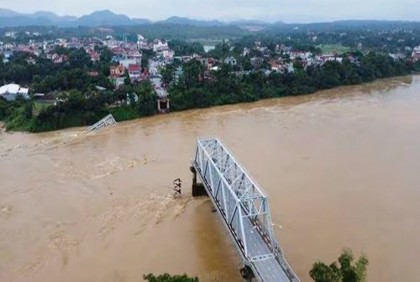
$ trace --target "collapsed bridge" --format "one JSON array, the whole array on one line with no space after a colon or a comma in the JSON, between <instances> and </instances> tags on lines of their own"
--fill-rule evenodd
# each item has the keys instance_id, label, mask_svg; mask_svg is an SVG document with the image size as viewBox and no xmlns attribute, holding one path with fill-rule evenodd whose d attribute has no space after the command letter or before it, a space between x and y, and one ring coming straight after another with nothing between
<instances>
[{"instance_id":1,"label":"collapsed bridge","mask_svg":"<svg viewBox=\"0 0 420 282\"><path fill-rule=\"evenodd\" d=\"M268 198L264 192L251 178L248 174L218 139L198 139L194 158L191 169L194 174L193 183L193 196L208 195L212 201L239 253L244 264L241 273L244 278L250 281L254 279L266 282L299 282L298 278L284 257L281 249L274 235L269 207ZM202 183L197 183L197 173L202 181Z\"/></svg>"}]
</instances>

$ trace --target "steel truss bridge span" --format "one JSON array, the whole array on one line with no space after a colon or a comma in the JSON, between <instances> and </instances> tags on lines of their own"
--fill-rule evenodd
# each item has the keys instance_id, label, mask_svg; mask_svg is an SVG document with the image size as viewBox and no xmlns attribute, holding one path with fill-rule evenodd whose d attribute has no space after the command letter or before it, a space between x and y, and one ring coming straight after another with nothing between
<instances>
[{"instance_id":1,"label":"steel truss bridge span","mask_svg":"<svg viewBox=\"0 0 420 282\"><path fill-rule=\"evenodd\" d=\"M194 158L191 169L194 173L193 186L193 195L208 194L232 239L242 259L244 266L241 270L242 277L250 281L254 279L266 282L280 282L284 281L299 282L298 278L287 262L273 232L271 217L267 195L256 183L236 160L224 145L217 139L198 139ZM202 179L202 184L198 184L196 174ZM200 188L203 192L197 192Z\"/></svg>"}]
</instances>

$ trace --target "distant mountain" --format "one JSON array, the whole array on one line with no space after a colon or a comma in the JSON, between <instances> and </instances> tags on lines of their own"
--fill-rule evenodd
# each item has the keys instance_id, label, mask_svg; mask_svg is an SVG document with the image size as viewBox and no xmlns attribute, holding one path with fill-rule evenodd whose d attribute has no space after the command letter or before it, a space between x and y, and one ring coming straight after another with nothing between
<instances>
[{"instance_id":1,"label":"distant mountain","mask_svg":"<svg viewBox=\"0 0 420 282\"><path fill-rule=\"evenodd\" d=\"M51 21L53 23L71 22L75 22L77 19L77 17L71 16L59 16L52 12L44 11L39 11L32 14L28 14L27 16L32 18L39 19L43 19Z\"/></svg>"},{"instance_id":2,"label":"distant mountain","mask_svg":"<svg viewBox=\"0 0 420 282\"><path fill-rule=\"evenodd\" d=\"M229 24L239 26L268 26L272 24L259 20L250 20L242 19L240 20L230 21Z\"/></svg>"},{"instance_id":3,"label":"distant mountain","mask_svg":"<svg viewBox=\"0 0 420 282\"><path fill-rule=\"evenodd\" d=\"M74 22L77 20L77 17L67 16L59 16L54 13L46 11L40 11L30 14L19 13L15 11L8 9L0 9L0 27L6 27L29 26L40 26L57 25L61 25L65 23Z\"/></svg>"},{"instance_id":4,"label":"distant mountain","mask_svg":"<svg viewBox=\"0 0 420 282\"><path fill-rule=\"evenodd\" d=\"M116 14L108 10L98 11L94 12L91 14L83 16L79 18L71 16L59 16L54 13L46 11L40 11L30 14L19 13L8 9L0 9L0 27L36 26L47 26L51 25L62 26L117 26L132 25L147 24L152 23L145 19L131 19L125 15Z\"/></svg>"},{"instance_id":5,"label":"distant mountain","mask_svg":"<svg viewBox=\"0 0 420 282\"><path fill-rule=\"evenodd\" d=\"M158 23L165 24L174 24L183 25L202 26L224 26L227 24L225 23L220 21L214 20L207 21L203 20L196 20L184 17L180 17L174 16L163 21L159 21Z\"/></svg>"},{"instance_id":6,"label":"distant mountain","mask_svg":"<svg viewBox=\"0 0 420 282\"><path fill-rule=\"evenodd\" d=\"M185 25L205 27L221 27L230 25L237 26L259 26L263 27L271 25L263 21L253 20L238 20L232 21L210 20L200 20L183 17L174 16L162 21L155 22L142 18L130 18L126 15L113 13L112 11L108 10L96 11L88 15L85 15L79 18L72 16L59 16L52 12L46 11L40 11L30 14L21 13L8 9L0 9L0 27L34 26L47 26L52 25L60 27L85 26L89 27L102 26L125 26L158 24L179 25Z\"/></svg>"},{"instance_id":7,"label":"distant mountain","mask_svg":"<svg viewBox=\"0 0 420 282\"><path fill-rule=\"evenodd\" d=\"M356 30L367 30L367 29L375 31L406 28L415 29L420 29L420 22L404 21L395 21L373 20L339 20L341 21L325 22L312 23L302 24L295 24L275 23L268 28L273 31L294 32L342 32Z\"/></svg>"},{"instance_id":8,"label":"distant mountain","mask_svg":"<svg viewBox=\"0 0 420 282\"><path fill-rule=\"evenodd\" d=\"M19 13L9 9L0 9L0 17L13 17L21 15Z\"/></svg>"},{"instance_id":9,"label":"distant mountain","mask_svg":"<svg viewBox=\"0 0 420 282\"><path fill-rule=\"evenodd\" d=\"M77 25L84 26L116 26L133 25L132 21L128 16L120 14L116 14L108 10L104 10L102 11L98 11L91 13L93 14L86 15L81 17L76 21Z\"/></svg>"},{"instance_id":10,"label":"distant mountain","mask_svg":"<svg viewBox=\"0 0 420 282\"><path fill-rule=\"evenodd\" d=\"M148 19L142 18L134 18L130 20L134 23L132 24L139 25L143 25L152 24L153 22Z\"/></svg>"},{"instance_id":11,"label":"distant mountain","mask_svg":"<svg viewBox=\"0 0 420 282\"><path fill-rule=\"evenodd\" d=\"M50 26L54 24L50 21L46 19L40 18L33 18L25 16L9 16L7 17L0 17L0 27L11 27L32 26Z\"/></svg>"},{"instance_id":12,"label":"distant mountain","mask_svg":"<svg viewBox=\"0 0 420 282\"><path fill-rule=\"evenodd\" d=\"M311 31L315 32L368 29L375 30L401 28L420 28L420 22L398 21L360 20L347 20L331 22L303 24L289 24L282 22L269 23L258 20L237 19L225 20L200 20L183 17L174 16L162 21L155 22L142 18L131 18L122 14L117 14L108 10L97 11L79 18L72 16L59 16L52 12L46 11L40 11L29 14L21 13L8 9L0 9L0 27L43 26L72 27L83 26L89 27L106 26L131 26L154 25L183 25L203 27L227 27L229 26L238 27L242 30L247 30L253 32L265 31L280 32L292 32Z\"/></svg>"}]
</instances>

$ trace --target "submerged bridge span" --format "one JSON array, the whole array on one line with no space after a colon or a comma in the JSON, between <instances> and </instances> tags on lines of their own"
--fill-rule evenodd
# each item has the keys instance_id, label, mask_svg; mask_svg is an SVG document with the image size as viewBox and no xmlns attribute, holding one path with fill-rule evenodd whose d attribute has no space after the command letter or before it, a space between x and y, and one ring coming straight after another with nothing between
<instances>
[{"instance_id":1,"label":"submerged bridge span","mask_svg":"<svg viewBox=\"0 0 420 282\"><path fill-rule=\"evenodd\" d=\"M212 201L242 259L244 266L241 270L241 275L248 281L254 280L268 282L299 282L298 278L287 262L273 232L272 224L267 195L253 180L222 143L217 139L198 139L194 158L191 169L194 174L193 185L193 196L208 195ZM197 173L202 182L197 183Z\"/></svg>"}]
</instances>

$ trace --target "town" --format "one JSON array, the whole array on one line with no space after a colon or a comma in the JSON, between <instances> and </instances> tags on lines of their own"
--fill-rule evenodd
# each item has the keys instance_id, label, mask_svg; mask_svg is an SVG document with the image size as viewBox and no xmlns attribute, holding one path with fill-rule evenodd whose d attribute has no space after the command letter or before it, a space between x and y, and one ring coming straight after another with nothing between
<instances>
[{"instance_id":1,"label":"town","mask_svg":"<svg viewBox=\"0 0 420 282\"><path fill-rule=\"evenodd\" d=\"M420 225L420 6L412 0L388 1L375 0L333 1L192 1L188 0L122 1L39 1L15 0L0 6L0 238L0 281L56 282L63 281L231 282L338 282L419 281Z\"/></svg>"},{"instance_id":2,"label":"town","mask_svg":"<svg viewBox=\"0 0 420 282\"><path fill-rule=\"evenodd\" d=\"M118 34L103 28L94 36L52 38L50 33L23 31L5 31L0 41L0 78L4 85L0 87L0 96L6 101L12 102L21 97L16 104L17 109L26 103L22 99L31 100L30 106L26 105L26 118L31 120L22 129L22 119L18 122L12 116L19 115L3 102L0 111L0 119L9 119L8 129L39 131L91 124L107 113L112 113L119 121L159 113L231 103L255 101L259 99L312 93L319 89L325 89L342 85L366 82L379 78L405 74L419 70L420 58L420 49L418 36L405 46L405 40L393 35L377 33L378 36L387 36L387 41L395 43L396 48L383 48L393 44L364 47L363 40L366 36L360 36L360 42L353 43L353 47L345 46L340 43L347 33L333 33L337 41L327 45L321 38L332 34L318 33L304 34L307 43L302 44L302 35L294 37L256 36L219 40L214 46L203 46L199 41L158 38L146 38L140 34ZM244 85L249 82L251 93L244 93ZM72 115L71 121L63 121L68 115ZM55 116L56 121L52 123L50 116Z\"/></svg>"}]
</instances>

